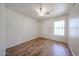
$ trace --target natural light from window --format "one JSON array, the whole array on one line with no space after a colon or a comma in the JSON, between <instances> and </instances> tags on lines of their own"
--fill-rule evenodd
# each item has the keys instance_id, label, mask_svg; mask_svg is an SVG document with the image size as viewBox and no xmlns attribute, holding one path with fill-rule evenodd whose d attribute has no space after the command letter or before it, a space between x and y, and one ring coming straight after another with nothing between
<instances>
[{"instance_id":1,"label":"natural light from window","mask_svg":"<svg viewBox=\"0 0 79 59\"><path fill-rule=\"evenodd\" d=\"M60 20L62 21L58 21L54 22L54 35L63 36L64 36L64 20Z\"/></svg>"}]
</instances>

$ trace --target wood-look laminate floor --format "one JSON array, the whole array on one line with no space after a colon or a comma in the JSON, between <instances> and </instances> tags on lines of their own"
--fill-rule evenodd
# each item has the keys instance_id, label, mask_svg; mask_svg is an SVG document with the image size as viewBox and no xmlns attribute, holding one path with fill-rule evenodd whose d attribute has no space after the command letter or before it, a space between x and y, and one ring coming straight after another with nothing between
<instances>
[{"instance_id":1,"label":"wood-look laminate floor","mask_svg":"<svg viewBox=\"0 0 79 59\"><path fill-rule=\"evenodd\" d=\"M34 39L30 41L23 43L13 47L6 49L6 55L9 56L72 56L70 49L69 49L67 44L65 43L60 42L47 39L43 38L36 38L38 39Z\"/></svg>"}]
</instances>

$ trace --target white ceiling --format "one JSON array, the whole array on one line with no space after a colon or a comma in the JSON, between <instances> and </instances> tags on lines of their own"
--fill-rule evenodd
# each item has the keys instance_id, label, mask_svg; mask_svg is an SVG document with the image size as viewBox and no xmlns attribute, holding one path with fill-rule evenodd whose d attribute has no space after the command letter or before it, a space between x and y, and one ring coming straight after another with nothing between
<instances>
[{"instance_id":1,"label":"white ceiling","mask_svg":"<svg viewBox=\"0 0 79 59\"><path fill-rule=\"evenodd\" d=\"M5 4L6 8L8 8L18 12L27 16L29 16L36 19L42 20L43 19L47 19L60 16L67 14L68 14L70 9L72 8L73 4L71 3L44 3L42 4L42 8L46 9L46 12L49 12L49 14L45 14L44 16L40 16L37 11L37 9L38 11L40 7L40 3L7 3Z\"/></svg>"}]
</instances>

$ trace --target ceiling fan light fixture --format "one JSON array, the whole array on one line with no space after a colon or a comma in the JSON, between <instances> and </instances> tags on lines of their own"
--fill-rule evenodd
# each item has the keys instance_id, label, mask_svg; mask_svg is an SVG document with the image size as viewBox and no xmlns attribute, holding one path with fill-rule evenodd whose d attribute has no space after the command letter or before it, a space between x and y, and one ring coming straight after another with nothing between
<instances>
[{"instance_id":1,"label":"ceiling fan light fixture","mask_svg":"<svg viewBox=\"0 0 79 59\"><path fill-rule=\"evenodd\" d=\"M40 16L43 16L44 14L43 10L40 6Z\"/></svg>"},{"instance_id":2,"label":"ceiling fan light fixture","mask_svg":"<svg viewBox=\"0 0 79 59\"><path fill-rule=\"evenodd\" d=\"M41 12L40 15L41 16L45 15Z\"/></svg>"}]
</instances>

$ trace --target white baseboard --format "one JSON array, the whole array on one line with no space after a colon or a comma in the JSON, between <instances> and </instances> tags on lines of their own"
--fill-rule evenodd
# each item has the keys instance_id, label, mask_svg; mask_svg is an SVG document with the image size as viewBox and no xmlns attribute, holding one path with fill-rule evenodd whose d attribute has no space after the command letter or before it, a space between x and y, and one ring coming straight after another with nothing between
<instances>
[{"instance_id":1,"label":"white baseboard","mask_svg":"<svg viewBox=\"0 0 79 59\"><path fill-rule=\"evenodd\" d=\"M21 44L25 42L27 42L34 39L40 37L36 35L37 36L32 37L27 39L26 37L25 40L20 42L16 42L18 43L7 47L6 45L5 49L7 49L17 45Z\"/></svg>"},{"instance_id":2,"label":"white baseboard","mask_svg":"<svg viewBox=\"0 0 79 59\"><path fill-rule=\"evenodd\" d=\"M72 48L68 45L69 48L73 56L76 56L73 51Z\"/></svg>"}]
</instances>

